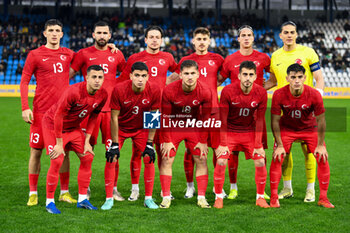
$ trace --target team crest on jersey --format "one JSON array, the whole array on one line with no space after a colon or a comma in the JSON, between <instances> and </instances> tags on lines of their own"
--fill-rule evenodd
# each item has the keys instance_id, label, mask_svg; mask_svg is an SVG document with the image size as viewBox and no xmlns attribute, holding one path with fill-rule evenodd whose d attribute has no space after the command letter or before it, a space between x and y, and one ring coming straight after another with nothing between
<instances>
[{"instance_id":1,"label":"team crest on jersey","mask_svg":"<svg viewBox=\"0 0 350 233\"><path fill-rule=\"evenodd\" d=\"M109 56L108 59L109 62L114 62L115 60L115 58L113 56Z\"/></svg>"},{"instance_id":2,"label":"team crest on jersey","mask_svg":"<svg viewBox=\"0 0 350 233\"><path fill-rule=\"evenodd\" d=\"M215 64L216 63L212 60L209 60L208 63L210 66L214 66Z\"/></svg>"},{"instance_id":3,"label":"team crest on jersey","mask_svg":"<svg viewBox=\"0 0 350 233\"><path fill-rule=\"evenodd\" d=\"M300 107L304 110L309 108L309 106L308 106L305 104L304 104Z\"/></svg>"},{"instance_id":4,"label":"team crest on jersey","mask_svg":"<svg viewBox=\"0 0 350 233\"><path fill-rule=\"evenodd\" d=\"M151 102L147 99L143 99L142 102L142 104L147 104Z\"/></svg>"},{"instance_id":5,"label":"team crest on jersey","mask_svg":"<svg viewBox=\"0 0 350 233\"><path fill-rule=\"evenodd\" d=\"M257 68L260 64L260 62L259 61L255 61L253 62L256 66Z\"/></svg>"},{"instance_id":6,"label":"team crest on jersey","mask_svg":"<svg viewBox=\"0 0 350 233\"><path fill-rule=\"evenodd\" d=\"M164 59L159 59L159 64L161 65L165 65L165 63L166 63Z\"/></svg>"},{"instance_id":7,"label":"team crest on jersey","mask_svg":"<svg viewBox=\"0 0 350 233\"><path fill-rule=\"evenodd\" d=\"M254 102L251 102L251 107L255 108L256 106L257 108L258 104L256 101L252 101Z\"/></svg>"},{"instance_id":8,"label":"team crest on jersey","mask_svg":"<svg viewBox=\"0 0 350 233\"><path fill-rule=\"evenodd\" d=\"M300 59L296 59L295 62L296 63L300 65L302 65L302 60Z\"/></svg>"},{"instance_id":9,"label":"team crest on jersey","mask_svg":"<svg viewBox=\"0 0 350 233\"><path fill-rule=\"evenodd\" d=\"M200 103L198 100L194 100L193 102L193 106L194 104L195 106L200 104Z\"/></svg>"},{"instance_id":10,"label":"team crest on jersey","mask_svg":"<svg viewBox=\"0 0 350 233\"><path fill-rule=\"evenodd\" d=\"M60 58L63 62L64 61L68 58L64 55L61 55Z\"/></svg>"},{"instance_id":11,"label":"team crest on jersey","mask_svg":"<svg viewBox=\"0 0 350 233\"><path fill-rule=\"evenodd\" d=\"M94 108L94 109L98 107L98 103L94 103L92 107Z\"/></svg>"}]
</instances>

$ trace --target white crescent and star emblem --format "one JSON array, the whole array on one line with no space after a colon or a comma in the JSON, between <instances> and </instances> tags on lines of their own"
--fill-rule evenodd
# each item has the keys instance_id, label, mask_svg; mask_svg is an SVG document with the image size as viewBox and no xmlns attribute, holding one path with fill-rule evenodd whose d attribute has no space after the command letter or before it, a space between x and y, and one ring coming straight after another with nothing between
<instances>
[{"instance_id":1,"label":"white crescent and star emblem","mask_svg":"<svg viewBox=\"0 0 350 233\"><path fill-rule=\"evenodd\" d=\"M165 63L166 63L164 59L159 59L159 64L161 65L165 65Z\"/></svg>"},{"instance_id":2,"label":"white crescent and star emblem","mask_svg":"<svg viewBox=\"0 0 350 233\"><path fill-rule=\"evenodd\" d=\"M114 62L115 60L115 58L113 56L109 56L108 59L109 62Z\"/></svg>"},{"instance_id":3,"label":"white crescent and star emblem","mask_svg":"<svg viewBox=\"0 0 350 233\"><path fill-rule=\"evenodd\" d=\"M300 107L304 110L308 108L310 108L305 104L304 104Z\"/></svg>"},{"instance_id":4,"label":"white crescent and star emblem","mask_svg":"<svg viewBox=\"0 0 350 233\"><path fill-rule=\"evenodd\" d=\"M146 104L150 103L147 99L143 99L142 102L142 104Z\"/></svg>"},{"instance_id":5,"label":"white crescent and star emblem","mask_svg":"<svg viewBox=\"0 0 350 233\"><path fill-rule=\"evenodd\" d=\"M255 101L254 101L252 102L251 103L251 107L257 107L258 105L259 104Z\"/></svg>"},{"instance_id":6,"label":"white crescent and star emblem","mask_svg":"<svg viewBox=\"0 0 350 233\"><path fill-rule=\"evenodd\" d=\"M255 61L253 62L256 66L257 68L260 64L260 62L259 61Z\"/></svg>"},{"instance_id":7,"label":"white crescent and star emblem","mask_svg":"<svg viewBox=\"0 0 350 233\"><path fill-rule=\"evenodd\" d=\"M201 103L197 100L194 100L193 103L193 105L199 105Z\"/></svg>"},{"instance_id":8,"label":"white crescent and star emblem","mask_svg":"<svg viewBox=\"0 0 350 233\"><path fill-rule=\"evenodd\" d=\"M60 58L63 62L64 61L68 58L64 55L61 55Z\"/></svg>"},{"instance_id":9,"label":"white crescent and star emblem","mask_svg":"<svg viewBox=\"0 0 350 233\"><path fill-rule=\"evenodd\" d=\"M97 108L98 107L98 103L94 103L92 107L95 108Z\"/></svg>"},{"instance_id":10,"label":"white crescent and star emblem","mask_svg":"<svg viewBox=\"0 0 350 233\"><path fill-rule=\"evenodd\" d=\"M215 64L216 63L212 60L209 60L208 63L209 65L214 66Z\"/></svg>"}]
</instances>

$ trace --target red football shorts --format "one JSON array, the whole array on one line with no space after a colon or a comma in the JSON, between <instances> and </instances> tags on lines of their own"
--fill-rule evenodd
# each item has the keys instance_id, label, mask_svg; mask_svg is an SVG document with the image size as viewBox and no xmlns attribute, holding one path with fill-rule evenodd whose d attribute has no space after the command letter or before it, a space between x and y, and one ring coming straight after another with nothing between
<instances>
[{"instance_id":1,"label":"red football shorts","mask_svg":"<svg viewBox=\"0 0 350 233\"><path fill-rule=\"evenodd\" d=\"M190 129L184 130L174 129L176 130L175 132L171 132L171 141L174 145L177 151L178 145L179 147L180 142L185 141L185 147L190 150L190 153L195 156L200 156L200 150L198 149L194 149L194 147L200 142L199 138L199 134L198 131ZM170 157L174 157L176 154L176 153L173 149L170 154Z\"/></svg>"},{"instance_id":2,"label":"red football shorts","mask_svg":"<svg viewBox=\"0 0 350 233\"><path fill-rule=\"evenodd\" d=\"M98 137L99 131L101 128L102 138L102 143L106 145L106 150L110 146L112 142L111 137L111 131L110 127L111 119L111 112L100 112L96 122L95 127L92 133L90 140L90 144L92 145L96 145ZM81 124L81 128L85 131L88 123L88 117L83 120Z\"/></svg>"},{"instance_id":3,"label":"red football shorts","mask_svg":"<svg viewBox=\"0 0 350 233\"><path fill-rule=\"evenodd\" d=\"M245 153L245 157L247 160L250 159L254 159L253 156L254 147L255 141L255 132L253 131L251 132L240 133L232 132L228 132L227 135L227 145L230 151L237 151L237 152L241 151Z\"/></svg>"},{"instance_id":4,"label":"red football shorts","mask_svg":"<svg viewBox=\"0 0 350 233\"><path fill-rule=\"evenodd\" d=\"M73 151L80 154L83 154L84 150L85 140L85 135L81 129L75 129L77 130L67 131L63 132L62 136L63 142L63 147L65 151ZM50 153L56 144L56 139L54 130L52 130L48 129L44 124L43 130L46 152L48 154Z\"/></svg>"},{"instance_id":5,"label":"red football shorts","mask_svg":"<svg viewBox=\"0 0 350 233\"><path fill-rule=\"evenodd\" d=\"M30 136L29 145L31 148L38 149L44 149L45 145L44 144L44 139L42 127L42 119L44 115L44 114L34 112L33 115L34 115L34 119L32 124L30 126Z\"/></svg>"},{"instance_id":6,"label":"red football shorts","mask_svg":"<svg viewBox=\"0 0 350 233\"><path fill-rule=\"evenodd\" d=\"M292 146L292 143L296 141L301 141L305 144L307 145L308 153L314 153L315 150L317 146L318 139L318 135L317 131L313 132L308 132L302 131L298 132L292 131L282 131L281 129L281 136L283 145L286 152L286 153L290 153L290 150Z\"/></svg>"},{"instance_id":7,"label":"red football shorts","mask_svg":"<svg viewBox=\"0 0 350 233\"><path fill-rule=\"evenodd\" d=\"M133 143L139 151L143 152L146 146L147 141L148 137L148 130L146 129L141 129L137 131L133 132L126 132L119 129L118 139L119 141L119 145L120 149L121 149L124 143L124 142L127 138L131 138Z\"/></svg>"}]
</instances>

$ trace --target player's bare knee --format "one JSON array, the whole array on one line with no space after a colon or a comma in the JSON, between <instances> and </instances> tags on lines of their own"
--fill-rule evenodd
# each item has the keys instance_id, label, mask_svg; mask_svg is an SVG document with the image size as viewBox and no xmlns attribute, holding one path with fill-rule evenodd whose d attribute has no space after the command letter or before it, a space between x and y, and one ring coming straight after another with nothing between
<instances>
[{"instance_id":1,"label":"player's bare knee","mask_svg":"<svg viewBox=\"0 0 350 233\"><path fill-rule=\"evenodd\" d=\"M264 159L257 159L259 160L254 160L255 167L261 167L265 166L265 162Z\"/></svg>"},{"instance_id":2,"label":"player's bare knee","mask_svg":"<svg viewBox=\"0 0 350 233\"><path fill-rule=\"evenodd\" d=\"M221 166L227 165L227 159L223 159L219 158L217 161L217 164Z\"/></svg>"},{"instance_id":3,"label":"player's bare knee","mask_svg":"<svg viewBox=\"0 0 350 233\"><path fill-rule=\"evenodd\" d=\"M31 148L30 155L31 158L33 159L40 160L42 153L42 149Z\"/></svg>"}]
</instances>

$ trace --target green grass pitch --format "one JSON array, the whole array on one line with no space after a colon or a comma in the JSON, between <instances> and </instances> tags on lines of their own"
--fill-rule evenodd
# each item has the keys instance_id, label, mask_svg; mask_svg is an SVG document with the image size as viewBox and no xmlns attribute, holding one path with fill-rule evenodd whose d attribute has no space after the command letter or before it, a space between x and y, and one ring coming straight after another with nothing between
<instances>
[{"instance_id":1,"label":"green grass pitch","mask_svg":"<svg viewBox=\"0 0 350 233\"><path fill-rule=\"evenodd\" d=\"M141 172L140 185L141 196L137 202L116 202L111 211L91 211L78 209L72 205L56 201L58 208L62 211L61 215L49 215L45 209L45 187L46 175L49 165L49 160L46 155L42 155L41 172L38 185L39 199L39 205L32 207L26 206L29 191L27 174L29 154L28 140L29 136L29 125L25 124L21 117L20 98L0 98L1 111L0 116L0 152L0 232L182 232L350 232L350 199L349 194L350 190L349 161L350 142L349 131L350 100L325 100L325 106L329 108L347 108L347 115L343 117L334 109L327 111L327 122L329 131L339 126L343 132L327 132L326 139L331 170L331 178L329 192L329 198L334 205L336 209L327 209L319 207L316 203L303 203L306 186L305 171L302 152L299 145L295 144L293 148L294 169L293 174L293 187L295 195L293 199L281 200L281 209L261 209L255 206L255 195L254 166L252 161L245 161L241 152L239 164L238 179L239 195L236 200L224 200L224 210L197 208L195 198L188 200L184 199L185 179L183 168L183 155L184 147L180 146L175 162L171 190L176 199L173 201L170 209L149 210L143 207L143 180ZM104 166L105 162L103 145L98 144L95 150L96 155L94 160L91 186L92 194L91 203L100 208L105 199L104 182ZM131 186L129 166L131 145L128 140L121 152L118 188L124 197L129 197ZM77 198L77 174L79 161L75 154L70 152L71 170L70 192ZM214 196L211 191L213 186L213 177L212 152L208 156L209 172L209 183L207 191L207 197L210 204L214 203ZM160 186L158 169L156 169L154 196L156 203L160 203ZM270 131L268 137L269 149L267 150L268 168L271 160L273 139ZM227 175L224 189L229 193L229 180ZM316 196L320 192L316 181ZM269 183L265 189L269 194ZM341 124L341 118L348 124ZM59 190L58 186L56 196L57 201Z\"/></svg>"}]
</instances>

